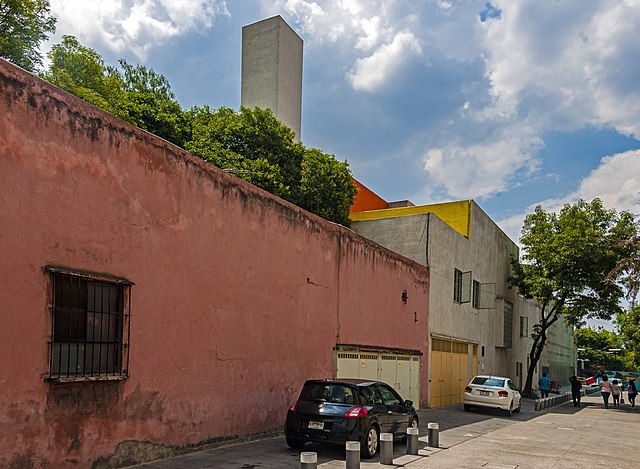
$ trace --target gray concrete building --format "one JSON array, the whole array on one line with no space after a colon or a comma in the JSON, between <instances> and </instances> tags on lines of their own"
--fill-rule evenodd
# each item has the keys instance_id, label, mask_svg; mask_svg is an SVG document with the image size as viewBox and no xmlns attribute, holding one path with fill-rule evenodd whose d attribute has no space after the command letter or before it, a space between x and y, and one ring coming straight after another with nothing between
<instances>
[{"instance_id":1,"label":"gray concrete building","mask_svg":"<svg viewBox=\"0 0 640 469\"><path fill-rule=\"evenodd\" d=\"M462 402L465 386L474 374L489 374L507 376L522 388L525 382L531 343L531 327L538 321L539 309L536 303L522 299L508 283L511 256L518 256L518 247L472 199L449 203L352 213L352 230L430 268L429 322L430 354L428 363L429 383L429 406L434 407ZM557 322L550 332L548 346L538 366L538 373L545 371L564 384L575 369L575 357L572 330Z\"/></svg>"},{"instance_id":2,"label":"gray concrete building","mask_svg":"<svg viewBox=\"0 0 640 469\"><path fill-rule=\"evenodd\" d=\"M301 127L303 54L303 41L279 15L242 27L242 62L241 105L248 108L258 107L271 110L278 119L296 133L296 141L300 141Z\"/></svg>"}]
</instances>

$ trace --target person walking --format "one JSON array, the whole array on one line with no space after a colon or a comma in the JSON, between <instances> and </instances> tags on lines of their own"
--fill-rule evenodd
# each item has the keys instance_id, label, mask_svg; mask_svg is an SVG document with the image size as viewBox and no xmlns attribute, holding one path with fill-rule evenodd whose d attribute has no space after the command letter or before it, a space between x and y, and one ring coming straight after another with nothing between
<instances>
[{"instance_id":1,"label":"person walking","mask_svg":"<svg viewBox=\"0 0 640 469\"><path fill-rule=\"evenodd\" d=\"M635 407L635 399L638 393L637 388L635 381L636 380L629 380L628 388L627 389L628 395L628 399L632 407Z\"/></svg>"},{"instance_id":2,"label":"person walking","mask_svg":"<svg viewBox=\"0 0 640 469\"><path fill-rule=\"evenodd\" d=\"M543 398L549 397L549 393L551 384L551 381L549 377L547 377L546 373L543 373L541 377L539 379L539 388L541 395L542 399Z\"/></svg>"},{"instance_id":3,"label":"person walking","mask_svg":"<svg viewBox=\"0 0 640 469\"><path fill-rule=\"evenodd\" d=\"M611 384L611 393L613 401L613 405L616 406L620 406L620 398L622 394L622 389L620 385L619 384L617 379L614 379Z\"/></svg>"},{"instance_id":4,"label":"person walking","mask_svg":"<svg viewBox=\"0 0 640 469\"><path fill-rule=\"evenodd\" d=\"M580 407L581 395L582 383L578 380L576 376L569 377L571 384L571 388L573 403L574 407Z\"/></svg>"},{"instance_id":5,"label":"person walking","mask_svg":"<svg viewBox=\"0 0 640 469\"><path fill-rule=\"evenodd\" d=\"M604 375L601 379L599 385L603 399L605 407L606 408L608 408L609 398L612 392L612 387L611 383L608 379L608 375Z\"/></svg>"}]
</instances>

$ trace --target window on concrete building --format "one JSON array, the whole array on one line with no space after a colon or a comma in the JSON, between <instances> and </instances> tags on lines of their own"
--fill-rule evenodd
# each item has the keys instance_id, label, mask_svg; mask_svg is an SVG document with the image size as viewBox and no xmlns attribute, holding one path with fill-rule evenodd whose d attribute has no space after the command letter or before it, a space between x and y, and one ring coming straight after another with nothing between
<instances>
[{"instance_id":1,"label":"window on concrete building","mask_svg":"<svg viewBox=\"0 0 640 469\"><path fill-rule=\"evenodd\" d=\"M127 376L128 366L129 315L131 282L125 279L98 274L74 271L55 267L48 267L44 269L50 274L51 284L51 299L50 304L51 316L50 365L49 379L68 378L81 379L90 378L123 378Z\"/></svg>"},{"instance_id":2,"label":"window on concrete building","mask_svg":"<svg viewBox=\"0 0 640 469\"><path fill-rule=\"evenodd\" d=\"M472 285L471 278L471 272L463 272L457 269L454 269L454 297L453 295L454 302L461 303L469 303L471 300L471 289Z\"/></svg>"},{"instance_id":3,"label":"window on concrete building","mask_svg":"<svg viewBox=\"0 0 640 469\"><path fill-rule=\"evenodd\" d=\"M480 308L481 286L480 282L473 280L473 287L472 304L473 308L478 309Z\"/></svg>"},{"instance_id":4,"label":"window on concrete building","mask_svg":"<svg viewBox=\"0 0 640 469\"><path fill-rule=\"evenodd\" d=\"M528 337L528 317L526 317L520 316L520 337Z\"/></svg>"},{"instance_id":5,"label":"window on concrete building","mask_svg":"<svg viewBox=\"0 0 640 469\"><path fill-rule=\"evenodd\" d=\"M504 324L503 341L504 347L511 348L512 346L513 317L513 304L505 300L504 305Z\"/></svg>"}]
</instances>

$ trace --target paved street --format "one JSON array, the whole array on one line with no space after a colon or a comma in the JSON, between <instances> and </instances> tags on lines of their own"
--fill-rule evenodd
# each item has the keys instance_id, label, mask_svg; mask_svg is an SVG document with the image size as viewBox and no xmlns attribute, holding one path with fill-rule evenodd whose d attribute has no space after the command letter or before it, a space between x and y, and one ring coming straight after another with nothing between
<instances>
[{"instance_id":1,"label":"paved street","mask_svg":"<svg viewBox=\"0 0 640 469\"><path fill-rule=\"evenodd\" d=\"M433 449L426 447L426 437L421 437L419 457L405 455L405 446L399 442L395 445L394 466L413 469L432 468L474 468L497 469L551 468L556 469L605 467L610 468L627 468L640 466L640 406L632 409L628 404L618 408L603 409L599 393L583 398L583 408L574 408L570 402L541 412L533 411L533 401L523 401L523 411L510 418L501 412L489 409L464 412L461 405L420 411L420 423L421 435L426 435L427 422L438 422L440 426L440 448ZM138 466L150 469L205 468L253 469L300 468L299 452L287 447L282 436L194 453L179 457ZM318 453L319 469L345 468L343 447L325 445L307 445L304 450ZM369 461L362 460L361 468L379 468L392 466L381 466L377 458Z\"/></svg>"}]
</instances>

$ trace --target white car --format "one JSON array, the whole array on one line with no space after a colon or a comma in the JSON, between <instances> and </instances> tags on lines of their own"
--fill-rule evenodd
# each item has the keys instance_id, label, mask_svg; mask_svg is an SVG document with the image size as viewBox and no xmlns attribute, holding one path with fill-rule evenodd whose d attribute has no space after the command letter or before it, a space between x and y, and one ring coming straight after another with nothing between
<instances>
[{"instance_id":1,"label":"white car","mask_svg":"<svg viewBox=\"0 0 640 469\"><path fill-rule=\"evenodd\" d=\"M509 417L514 412L520 412L521 406L521 396L519 391L509 378L494 376L480 375L473 378L469 384L465 387L464 398L464 410L469 411L473 407L482 407L502 409L508 412Z\"/></svg>"}]
</instances>

